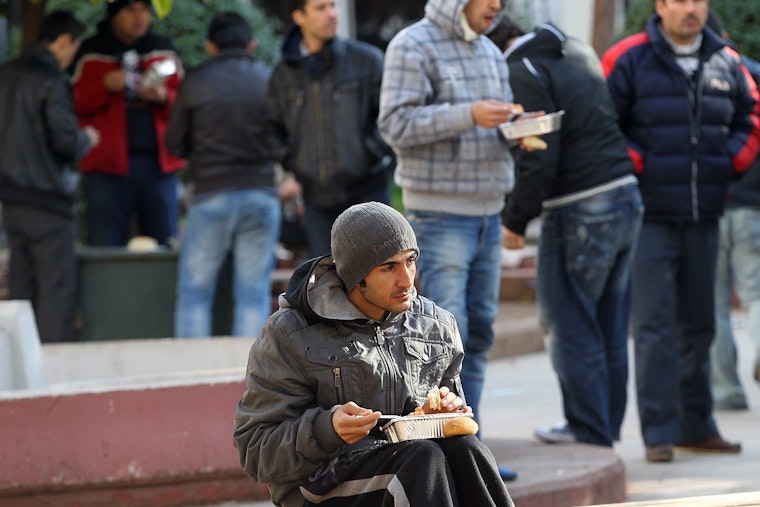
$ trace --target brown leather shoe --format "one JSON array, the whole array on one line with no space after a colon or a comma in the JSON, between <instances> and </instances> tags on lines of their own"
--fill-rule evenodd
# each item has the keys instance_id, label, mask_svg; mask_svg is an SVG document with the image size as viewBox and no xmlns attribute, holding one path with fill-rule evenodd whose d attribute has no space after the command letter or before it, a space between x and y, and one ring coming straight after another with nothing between
<instances>
[{"instance_id":1,"label":"brown leather shoe","mask_svg":"<svg viewBox=\"0 0 760 507\"><path fill-rule=\"evenodd\" d=\"M718 434L707 439L696 442L685 442L677 443L676 446L677 450L698 453L713 453L736 454L741 452L741 444L726 441Z\"/></svg>"},{"instance_id":2,"label":"brown leather shoe","mask_svg":"<svg viewBox=\"0 0 760 507\"><path fill-rule=\"evenodd\" d=\"M670 444L656 444L658 445L646 446L646 461L653 463L658 463L673 462L673 446Z\"/></svg>"}]
</instances>

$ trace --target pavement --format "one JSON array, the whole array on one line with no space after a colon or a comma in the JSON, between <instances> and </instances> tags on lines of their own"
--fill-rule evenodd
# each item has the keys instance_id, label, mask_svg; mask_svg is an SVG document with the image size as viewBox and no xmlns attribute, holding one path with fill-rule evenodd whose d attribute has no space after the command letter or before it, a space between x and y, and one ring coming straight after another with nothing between
<instances>
[{"instance_id":1,"label":"pavement","mask_svg":"<svg viewBox=\"0 0 760 507\"><path fill-rule=\"evenodd\" d=\"M632 381L629 385L628 411L622 428L622 440L612 449L580 444L551 445L540 443L531 436L536 425L554 424L562 419L561 397L554 373L537 328L534 304L530 302L504 303L496 326L497 342L488 368L480 415L483 438L492 450L499 463L517 470L519 478L507 484L517 506L556 507L633 502L640 506L669 500L668 505L687 505L683 498L758 492L749 503L707 503L703 505L760 505L760 385L752 379L753 347L745 329L747 319L741 312L734 313L734 321L740 357L740 370L751 408L743 411L718 411L715 415L722 434L726 439L740 441L744 447L740 455L719 455L677 454L673 463L653 464L645 462ZM273 504L259 501L246 503L221 503L213 507L265 507Z\"/></svg>"}]
</instances>

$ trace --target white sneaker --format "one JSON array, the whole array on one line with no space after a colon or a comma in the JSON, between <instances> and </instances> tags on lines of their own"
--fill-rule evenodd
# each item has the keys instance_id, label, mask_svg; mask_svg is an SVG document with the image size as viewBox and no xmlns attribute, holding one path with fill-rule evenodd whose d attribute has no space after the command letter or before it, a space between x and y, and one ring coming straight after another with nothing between
<instances>
[{"instance_id":1,"label":"white sneaker","mask_svg":"<svg viewBox=\"0 0 760 507\"><path fill-rule=\"evenodd\" d=\"M534 429L534 436L539 440L545 443L555 444L570 443L576 443L577 439L576 438L569 428L566 422L562 422L550 427L548 426L539 426Z\"/></svg>"}]
</instances>

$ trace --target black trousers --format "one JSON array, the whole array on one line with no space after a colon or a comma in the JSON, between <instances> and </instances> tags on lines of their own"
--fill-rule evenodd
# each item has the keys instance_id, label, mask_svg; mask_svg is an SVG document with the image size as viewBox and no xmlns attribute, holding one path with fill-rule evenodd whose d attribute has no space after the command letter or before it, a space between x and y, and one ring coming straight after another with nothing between
<instances>
[{"instance_id":1,"label":"black trousers","mask_svg":"<svg viewBox=\"0 0 760 507\"><path fill-rule=\"evenodd\" d=\"M73 341L73 320L76 292L75 224L73 219L36 208L5 203L3 207L3 219L8 239L10 254L8 285L10 299L31 301L41 342Z\"/></svg>"},{"instance_id":2,"label":"black trousers","mask_svg":"<svg viewBox=\"0 0 760 507\"><path fill-rule=\"evenodd\" d=\"M300 489L307 501L306 505L317 505L327 507L402 507L512 507L513 503L497 469L497 464L489 449L473 435L445 439L416 440L361 449L333 460L322 467Z\"/></svg>"}]
</instances>

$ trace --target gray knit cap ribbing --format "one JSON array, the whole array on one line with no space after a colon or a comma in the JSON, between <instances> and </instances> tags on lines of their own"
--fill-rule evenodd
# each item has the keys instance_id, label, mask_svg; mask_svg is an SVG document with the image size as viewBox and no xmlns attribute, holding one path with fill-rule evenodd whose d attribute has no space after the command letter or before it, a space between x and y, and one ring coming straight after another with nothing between
<instances>
[{"instance_id":1,"label":"gray knit cap ribbing","mask_svg":"<svg viewBox=\"0 0 760 507\"><path fill-rule=\"evenodd\" d=\"M347 289L351 289L371 271L385 260L407 250L414 250L419 253L416 237L409 223L402 214L391 207L378 202L368 202L352 206L339 215L332 226L331 235L331 249L337 272Z\"/></svg>"}]
</instances>

